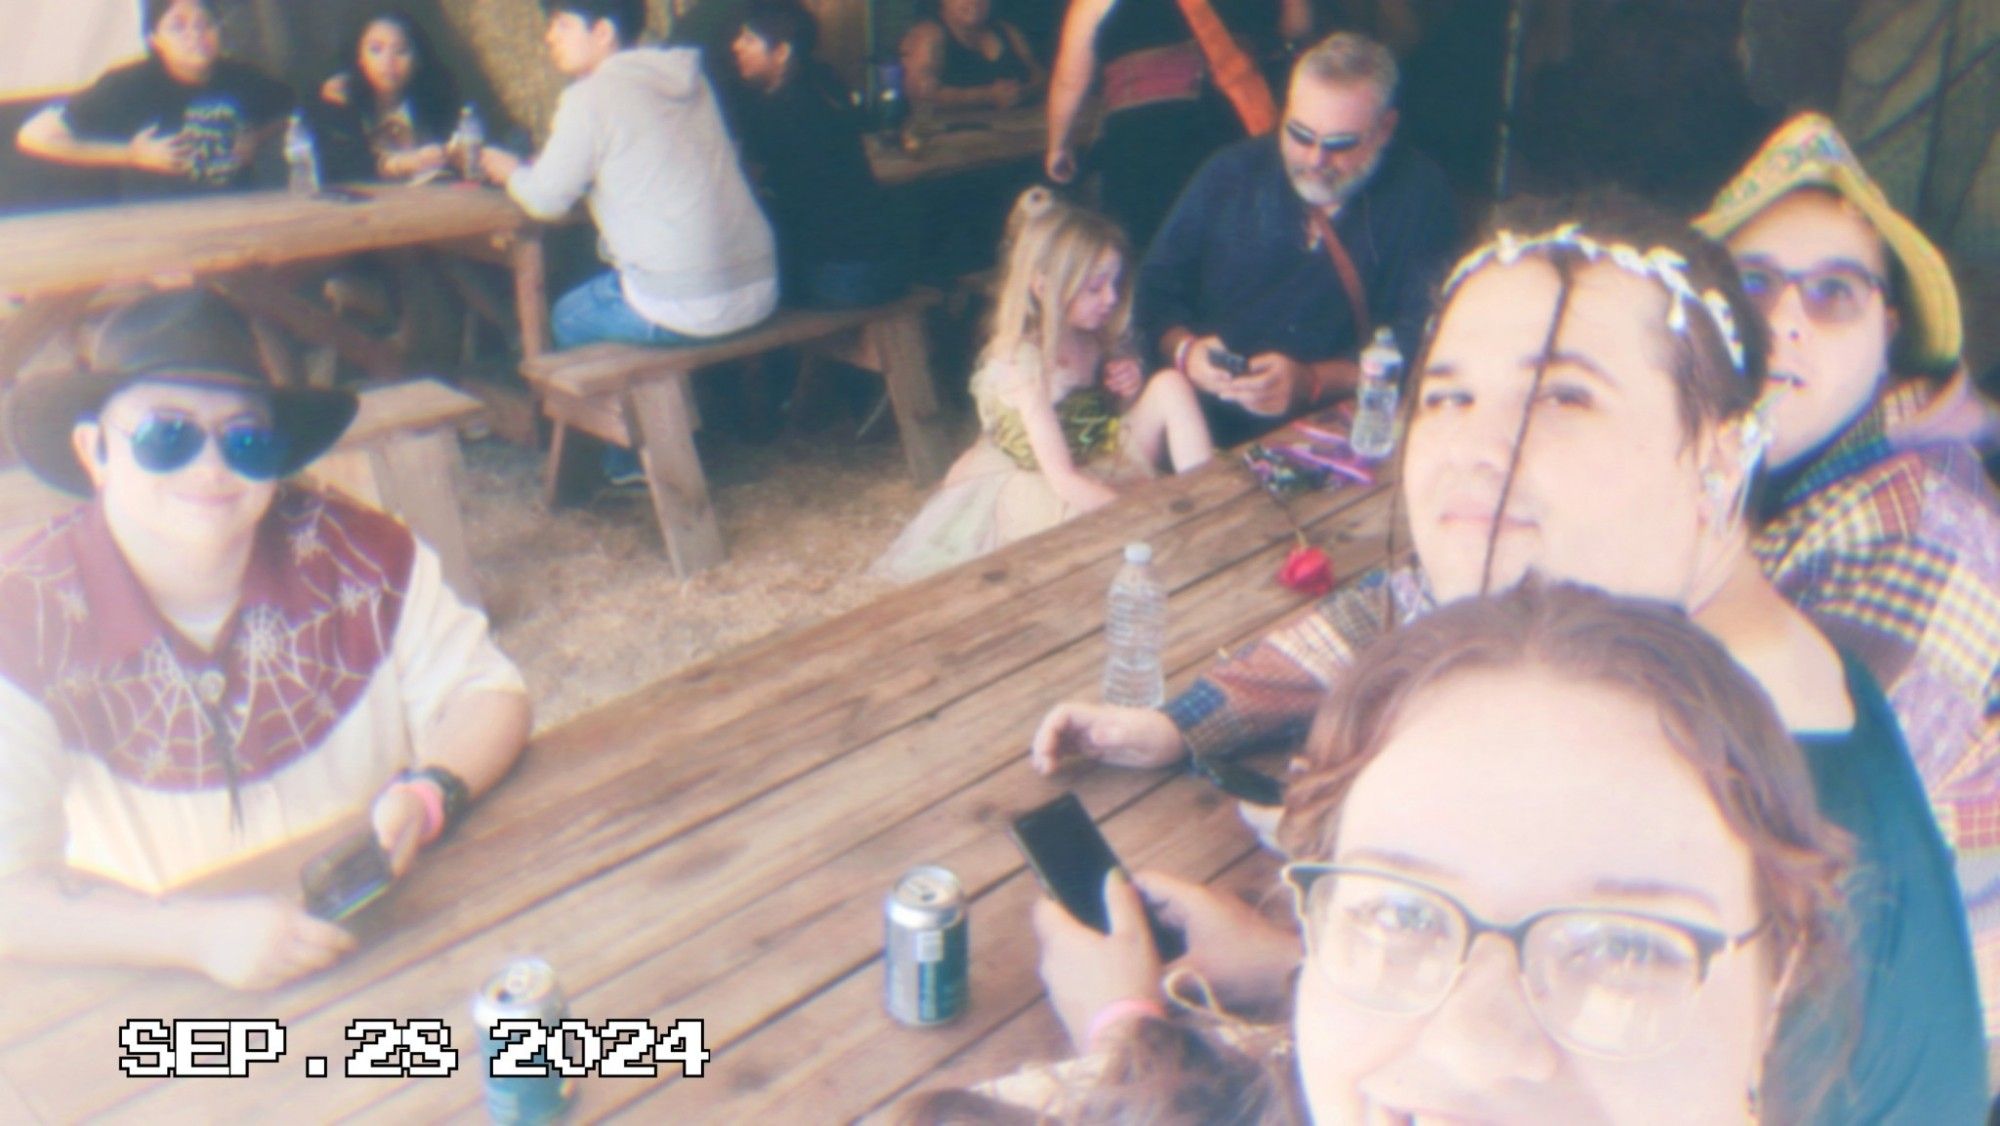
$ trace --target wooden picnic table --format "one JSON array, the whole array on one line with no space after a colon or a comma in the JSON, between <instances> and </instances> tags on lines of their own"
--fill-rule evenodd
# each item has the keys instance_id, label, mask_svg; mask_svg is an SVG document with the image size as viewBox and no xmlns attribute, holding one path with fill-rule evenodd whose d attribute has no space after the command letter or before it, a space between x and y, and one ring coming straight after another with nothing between
<instances>
[{"instance_id":1,"label":"wooden picnic table","mask_svg":"<svg viewBox=\"0 0 2000 1126\"><path fill-rule=\"evenodd\" d=\"M920 139L913 152L897 138L871 132L866 138L867 155L879 184L895 186L1030 160L1039 166L1047 146L1046 106L1038 103L1004 110L981 109L938 111L922 120L916 131ZM1095 130L1096 108L1087 107L1076 127L1079 147L1086 147Z\"/></svg>"},{"instance_id":2,"label":"wooden picnic table","mask_svg":"<svg viewBox=\"0 0 2000 1126\"><path fill-rule=\"evenodd\" d=\"M647 1121L843 1121L875 1113L910 1091L982 1078L1064 1053L1059 1029L1041 995L1028 910L1037 889L1003 830L1008 817L1074 786L1124 860L1241 887L1268 887L1272 866L1221 794L1182 772L1089 769L1055 782L1033 774L1023 752L1039 716L1057 699L1093 697L1102 660L1102 602L1124 542L1147 539L1170 592L1169 672L1182 685L1224 646L1256 634L1305 600L1273 579L1294 538L1291 524L1234 458L1148 485L1105 509L814 627L758 642L539 735L520 768L378 908L358 953L330 971L272 994L234 994L187 973L0 967L0 1106L58 1121L99 1114L129 1120L365 1117L370 1120L478 1119L484 1070L468 1015L473 990L513 955L536 954L552 963L579 1019L703 1020L711 1058L704 1078L581 1079L577 1121L628 1108ZM882 901L899 875L923 862L948 865L971 894L971 1007L955 1022L929 1030L900 1027L882 1012ZM288 1028L287 1055L241 1079L132 1079L118 1071L120 1022L140 1017L276 1018ZM350 1023L365 1018L447 1020L460 1067L450 1078L344 1079ZM1353 487L1295 498L1291 513L1349 576L1381 560L1389 510L1386 489ZM334 1078L306 1078L306 1056L328 1056ZM268 879L295 885L296 855Z\"/></svg>"},{"instance_id":3,"label":"wooden picnic table","mask_svg":"<svg viewBox=\"0 0 2000 1126\"><path fill-rule=\"evenodd\" d=\"M0 295L26 300L24 306L0 326L0 388L53 332L74 319L104 287L147 284L158 278L189 277L214 285L235 302L304 335L333 343L381 376L401 374L394 350L296 295L278 277L284 267L374 251L426 245L511 266L525 345L535 353L547 349L547 311L540 230L501 190L460 184L352 186L309 198L278 191L217 194L200 198L30 213L0 219Z\"/></svg>"}]
</instances>

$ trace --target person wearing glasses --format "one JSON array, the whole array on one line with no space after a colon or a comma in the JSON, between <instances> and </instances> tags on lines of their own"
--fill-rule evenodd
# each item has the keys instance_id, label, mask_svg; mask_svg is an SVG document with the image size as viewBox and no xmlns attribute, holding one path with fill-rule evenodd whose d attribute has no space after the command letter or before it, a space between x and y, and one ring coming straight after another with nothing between
<instances>
[{"instance_id":1,"label":"person wearing glasses","mask_svg":"<svg viewBox=\"0 0 2000 1126\"><path fill-rule=\"evenodd\" d=\"M518 671L492 644L484 617L445 588L437 555L393 518L283 482L335 444L357 409L345 390L271 386L245 324L228 308L197 292L150 298L115 312L95 335L86 370L24 382L8 402L8 433L23 462L48 484L90 499L0 558L0 957L190 968L233 988L271 988L331 964L355 945L348 931L307 914L293 897L207 898L173 892L210 871L362 814L396 876L511 767L529 732L529 707Z\"/></svg>"},{"instance_id":2,"label":"person wearing glasses","mask_svg":"<svg viewBox=\"0 0 2000 1126\"><path fill-rule=\"evenodd\" d=\"M1407 357L1413 353L1429 310L1429 296L1455 244L1455 213L1443 173L1429 158L1395 143L1397 64L1386 48L1357 34L1336 33L1315 46L1296 62L1277 135L1247 139L1226 147L1207 162L1180 196L1146 252L1138 275L1137 320L1163 359L1196 383L1218 446L1236 444L1353 391L1358 375L1355 357L1380 324L1393 327ZM1224 357L1234 354L1248 365L1236 372Z\"/></svg>"},{"instance_id":3,"label":"person wearing glasses","mask_svg":"<svg viewBox=\"0 0 2000 1126\"><path fill-rule=\"evenodd\" d=\"M1819 812L1806 763L1762 690L1721 646L1672 606L1531 582L1498 597L1460 601L1390 635L1361 656L1329 699L1289 786L1282 830L1292 861L1281 871L1299 937L1287 935L1289 1024L1268 1028L1167 1019L1139 892L1116 873L1105 884L1110 933L1092 931L1046 898L1034 908L1048 998L1072 1039L1102 1066L1059 1065L914 1107L913 1121L1007 1121L980 1094L1060 1121L1678 1123L1826 1121L1825 1096L1850 1062L1853 962L1839 922L1852 842ZM1229 899L1251 928L1270 928L1250 907Z\"/></svg>"},{"instance_id":4,"label":"person wearing glasses","mask_svg":"<svg viewBox=\"0 0 2000 1126\"><path fill-rule=\"evenodd\" d=\"M1744 509L1770 433L1764 326L1723 249L1657 213L1615 199L1514 207L1446 279L1437 325L1417 366L1398 492L1415 560L1372 570L1215 664L1162 710L1070 703L1053 708L1033 738L1032 764L1047 773L1078 759L1154 768L1263 748L1295 750L1324 699L1372 643L1439 606L1508 589L1531 575L1682 605L1757 680L1804 751L1824 815L1856 838L1857 873L1849 902L1862 994L1857 1059L1831 1103L1863 1122L1903 1113L1915 1121L1970 1121L1980 1112L1985 1066L1966 917L1952 862L1893 712L1859 653L1843 652L1766 578L1749 546L1755 530ZM1215 964L1260 949L1255 943L1208 939L1190 927L1192 956L1214 974L1258 980L1257 958L1240 974ZM1206 913L1210 898L1164 885L1148 888L1182 917Z\"/></svg>"},{"instance_id":5,"label":"person wearing glasses","mask_svg":"<svg viewBox=\"0 0 2000 1126\"><path fill-rule=\"evenodd\" d=\"M1774 437L1757 553L1774 583L1838 644L1866 660L1893 703L1947 842L1953 847L1973 931L1989 1047L2000 1042L2000 500L1970 442L1939 437L1902 449L1897 427L1924 413L1948 375L1963 367L1961 314L1950 268L1928 237L1895 210L1829 120L1807 113L1782 126L1723 190L1697 225L1727 243L1750 296L1770 323Z\"/></svg>"}]
</instances>

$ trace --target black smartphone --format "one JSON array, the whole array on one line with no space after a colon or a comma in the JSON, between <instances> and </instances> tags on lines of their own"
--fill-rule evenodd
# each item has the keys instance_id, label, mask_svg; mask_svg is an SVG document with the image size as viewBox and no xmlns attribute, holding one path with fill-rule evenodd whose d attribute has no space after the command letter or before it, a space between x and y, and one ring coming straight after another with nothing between
<instances>
[{"instance_id":1,"label":"black smartphone","mask_svg":"<svg viewBox=\"0 0 2000 1126\"><path fill-rule=\"evenodd\" d=\"M301 875L307 913L329 922L343 920L357 913L384 894L392 881L388 859L371 830L353 834L307 862Z\"/></svg>"},{"instance_id":2,"label":"black smartphone","mask_svg":"<svg viewBox=\"0 0 2000 1126\"><path fill-rule=\"evenodd\" d=\"M1213 784L1225 793L1255 805L1278 806L1283 805L1285 788L1282 780L1229 760L1196 755L1189 759L1191 772Z\"/></svg>"},{"instance_id":3,"label":"black smartphone","mask_svg":"<svg viewBox=\"0 0 2000 1126\"><path fill-rule=\"evenodd\" d=\"M1009 831L1045 890L1079 921L1102 933L1110 932L1103 899L1104 880L1111 870L1122 866L1075 793L1068 793L1013 819ZM1156 951L1164 964L1180 957L1186 950L1185 936L1180 930L1163 924L1148 904L1146 912Z\"/></svg>"},{"instance_id":4,"label":"black smartphone","mask_svg":"<svg viewBox=\"0 0 2000 1126\"><path fill-rule=\"evenodd\" d=\"M1212 364L1228 373L1232 378L1242 376L1247 371L1248 361L1244 356L1220 347L1211 347L1208 352L1209 359Z\"/></svg>"}]
</instances>

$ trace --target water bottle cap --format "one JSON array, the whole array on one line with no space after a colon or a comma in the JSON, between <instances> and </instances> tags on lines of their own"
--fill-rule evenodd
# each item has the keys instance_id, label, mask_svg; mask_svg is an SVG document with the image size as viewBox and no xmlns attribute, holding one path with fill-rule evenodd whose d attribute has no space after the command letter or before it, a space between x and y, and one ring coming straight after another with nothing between
<instances>
[{"instance_id":1,"label":"water bottle cap","mask_svg":"<svg viewBox=\"0 0 2000 1126\"><path fill-rule=\"evenodd\" d=\"M1124 549L1124 558L1127 563L1142 565L1150 563L1152 556L1152 550L1149 544L1142 542L1135 542L1127 545Z\"/></svg>"},{"instance_id":2,"label":"water bottle cap","mask_svg":"<svg viewBox=\"0 0 2000 1126\"><path fill-rule=\"evenodd\" d=\"M1373 338L1373 343L1380 345L1394 346L1396 342L1392 327L1387 325L1377 326Z\"/></svg>"}]
</instances>

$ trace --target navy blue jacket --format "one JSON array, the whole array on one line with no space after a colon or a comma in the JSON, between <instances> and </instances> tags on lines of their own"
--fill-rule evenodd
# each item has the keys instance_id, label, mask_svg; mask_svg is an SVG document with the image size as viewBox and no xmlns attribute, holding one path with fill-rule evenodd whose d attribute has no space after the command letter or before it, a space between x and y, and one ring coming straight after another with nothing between
<instances>
[{"instance_id":1,"label":"navy blue jacket","mask_svg":"<svg viewBox=\"0 0 2000 1126\"><path fill-rule=\"evenodd\" d=\"M1374 326L1356 327L1339 277L1325 250L1307 243L1308 212L1285 174L1276 134L1236 142L1213 155L1185 189L1144 257L1137 282L1136 317L1149 342L1174 325L1185 326L1200 335L1218 334L1233 351L1248 356L1272 350L1306 363L1355 356ZM1414 359L1433 296L1456 242L1456 216L1445 178L1436 163L1406 146L1393 142L1370 180L1343 207L1333 225L1360 274L1372 319L1393 326L1406 357Z\"/></svg>"}]
</instances>

